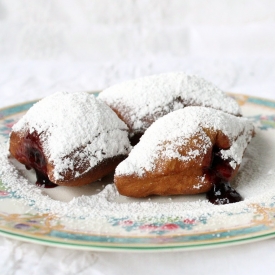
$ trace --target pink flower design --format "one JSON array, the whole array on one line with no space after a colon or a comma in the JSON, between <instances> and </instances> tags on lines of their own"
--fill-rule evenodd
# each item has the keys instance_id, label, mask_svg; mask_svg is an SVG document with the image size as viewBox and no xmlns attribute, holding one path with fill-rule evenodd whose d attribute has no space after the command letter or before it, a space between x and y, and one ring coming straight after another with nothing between
<instances>
[{"instance_id":1,"label":"pink flower design","mask_svg":"<svg viewBox=\"0 0 275 275\"><path fill-rule=\"evenodd\" d=\"M0 191L0 196L8 196L9 195L8 192L4 191Z\"/></svg>"},{"instance_id":2,"label":"pink flower design","mask_svg":"<svg viewBox=\"0 0 275 275\"><path fill-rule=\"evenodd\" d=\"M162 226L161 225L161 230L175 230L179 228L180 228L180 226L176 224L172 223L168 224L166 224Z\"/></svg>"},{"instance_id":3,"label":"pink flower design","mask_svg":"<svg viewBox=\"0 0 275 275\"><path fill-rule=\"evenodd\" d=\"M120 225L129 226L133 225L133 221L129 220L123 220L125 221L121 221L120 224Z\"/></svg>"},{"instance_id":4,"label":"pink flower design","mask_svg":"<svg viewBox=\"0 0 275 275\"><path fill-rule=\"evenodd\" d=\"M195 219L185 219L183 222L186 224L191 224L191 225L195 223Z\"/></svg>"},{"instance_id":5,"label":"pink flower design","mask_svg":"<svg viewBox=\"0 0 275 275\"><path fill-rule=\"evenodd\" d=\"M4 125L8 128L11 129L15 123L14 120L13 122L7 123Z\"/></svg>"}]
</instances>

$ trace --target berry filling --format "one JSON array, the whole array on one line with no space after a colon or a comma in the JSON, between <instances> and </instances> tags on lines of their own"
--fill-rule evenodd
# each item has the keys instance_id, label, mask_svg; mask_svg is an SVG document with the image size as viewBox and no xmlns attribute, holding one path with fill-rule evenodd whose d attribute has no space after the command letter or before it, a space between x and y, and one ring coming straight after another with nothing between
<instances>
[{"instance_id":1,"label":"berry filling","mask_svg":"<svg viewBox=\"0 0 275 275\"><path fill-rule=\"evenodd\" d=\"M217 184L215 183L211 189L211 190L207 192L206 196L209 201L210 202L217 205L233 203L238 202L243 200L243 199L239 193L233 188L231 187L229 182L222 182L222 181Z\"/></svg>"},{"instance_id":2,"label":"berry filling","mask_svg":"<svg viewBox=\"0 0 275 275\"><path fill-rule=\"evenodd\" d=\"M139 143L141 136L142 138L143 133L136 133L134 136L129 138L130 140L131 145L134 146L138 144L136 143Z\"/></svg>"},{"instance_id":3,"label":"berry filling","mask_svg":"<svg viewBox=\"0 0 275 275\"><path fill-rule=\"evenodd\" d=\"M212 155L212 161L211 165L207 170L207 174L210 178L213 183L212 188L206 194L207 199L212 203L218 205L238 202L243 200L242 196L233 188L231 186L229 182L231 178L234 171L230 164L231 159L223 160L220 153L220 148L214 147Z\"/></svg>"},{"instance_id":4,"label":"berry filling","mask_svg":"<svg viewBox=\"0 0 275 275\"><path fill-rule=\"evenodd\" d=\"M39 136L36 132L32 132L34 133L27 133L24 140L24 146L21 147L16 153L16 158L21 162L25 164L26 168L26 169L30 170L32 167L35 171L37 180L36 185L40 187L51 188L56 187L57 185L51 182L48 177L47 174L47 164L45 158L43 154L42 147L40 143Z\"/></svg>"}]
</instances>

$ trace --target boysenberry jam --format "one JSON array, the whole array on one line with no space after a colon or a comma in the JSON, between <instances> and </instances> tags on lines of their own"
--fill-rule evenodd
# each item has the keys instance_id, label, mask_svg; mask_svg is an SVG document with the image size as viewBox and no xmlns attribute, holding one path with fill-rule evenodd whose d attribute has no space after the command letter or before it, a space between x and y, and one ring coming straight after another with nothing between
<instances>
[{"instance_id":1,"label":"boysenberry jam","mask_svg":"<svg viewBox=\"0 0 275 275\"><path fill-rule=\"evenodd\" d=\"M17 156L17 158L20 162L25 163L26 169L30 170L32 168L35 170L37 179L36 184L38 186L48 188L56 187L57 185L51 182L48 177L47 174L47 164L45 159L39 137L39 135L35 132L31 133L27 133L24 139L24 142L22 147L16 152Z\"/></svg>"},{"instance_id":2,"label":"boysenberry jam","mask_svg":"<svg viewBox=\"0 0 275 275\"><path fill-rule=\"evenodd\" d=\"M49 179L47 175L42 172L38 171L40 170L35 169L37 179L36 184L37 186L47 188L52 188L57 186L56 184L52 183Z\"/></svg>"},{"instance_id":3,"label":"boysenberry jam","mask_svg":"<svg viewBox=\"0 0 275 275\"><path fill-rule=\"evenodd\" d=\"M231 187L229 182L224 182L222 181L218 183L214 183L210 191L207 192L206 196L209 201L210 202L217 205L232 203L238 202L243 200L243 199L239 193L233 188Z\"/></svg>"},{"instance_id":4,"label":"boysenberry jam","mask_svg":"<svg viewBox=\"0 0 275 275\"><path fill-rule=\"evenodd\" d=\"M238 202L243 200L242 196L233 188L231 186L229 182L231 178L234 171L230 164L231 159L226 159L226 160L221 157L220 150L219 148L215 147L212 154L212 162L210 166L206 171L207 175L211 178L213 185L210 191L207 192L206 196L209 201L210 202L218 205Z\"/></svg>"},{"instance_id":5,"label":"boysenberry jam","mask_svg":"<svg viewBox=\"0 0 275 275\"><path fill-rule=\"evenodd\" d=\"M139 143L141 136L142 138L143 133L137 133L132 137L130 137L130 142L132 146L134 146L138 143Z\"/></svg>"}]
</instances>

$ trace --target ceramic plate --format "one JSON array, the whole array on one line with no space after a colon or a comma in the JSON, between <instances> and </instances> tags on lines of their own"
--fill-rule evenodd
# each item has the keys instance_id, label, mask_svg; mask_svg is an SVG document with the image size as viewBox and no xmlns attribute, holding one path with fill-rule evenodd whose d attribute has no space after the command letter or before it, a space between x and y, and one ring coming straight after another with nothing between
<instances>
[{"instance_id":1,"label":"ceramic plate","mask_svg":"<svg viewBox=\"0 0 275 275\"><path fill-rule=\"evenodd\" d=\"M4 164L0 163L0 196L0 234L8 237L41 244L70 248L92 250L117 251L167 251L176 250L199 249L254 241L275 236L275 186L275 162L273 158L275 151L275 102L243 95L231 95L237 99L242 108L244 116L248 117L255 123L256 135L245 154L244 161L234 183L240 193L246 193L244 202L223 206L211 206L201 207L204 203L204 195L198 196L153 197L139 201L121 197L117 195L108 202L109 210L102 210L102 218L99 211L96 215L85 216L80 213L72 215L56 213L48 207L38 202L40 195L51 203L63 200L63 205L72 206L74 196L80 198L98 195L114 188L110 179L92 184L84 189L63 189L59 187L44 191L35 186L32 172L23 172L22 167L15 165L13 170L5 171ZM9 133L12 126L35 102L29 102L0 110L0 145L7 143ZM15 178L5 176L9 173L20 174L34 190L39 189L37 196L29 200L11 187L10 178L14 181ZM164 213L154 212L154 205L161 205L160 210L169 209ZM139 209L141 216L136 213L130 209ZM57 194L64 190L63 198ZM264 165L258 166L261 157ZM119 209L129 209L126 212Z\"/></svg>"}]
</instances>

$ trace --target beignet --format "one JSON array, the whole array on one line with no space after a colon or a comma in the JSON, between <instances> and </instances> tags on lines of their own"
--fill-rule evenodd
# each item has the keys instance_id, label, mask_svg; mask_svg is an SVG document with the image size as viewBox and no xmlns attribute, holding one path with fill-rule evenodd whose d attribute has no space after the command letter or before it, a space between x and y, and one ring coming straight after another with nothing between
<instances>
[{"instance_id":1,"label":"beignet","mask_svg":"<svg viewBox=\"0 0 275 275\"><path fill-rule=\"evenodd\" d=\"M235 100L224 93L216 87L202 78L194 75L188 75L181 72L175 73L166 73L137 79L118 84L106 89L99 94L99 98L111 107L117 114L129 127L130 138L133 145L137 143L139 139L150 125L159 118L171 112L182 108L186 106L200 106L209 107L229 113L238 116L241 114L240 108Z\"/></svg>"},{"instance_id":2,"label":"beignet","mask_svg":"<svg viewBox=\"0 0 275 275\"><path fill-rule=\"evenodd\" d=\"M254 126L248 119L231 115L215 109L203 107L187 107L168 114L159 119L151 125L134 148L126 159L117 166L115 173L115 182L118 192L122 195L133 197L145 197L151 195L162 195L195 194L208 192L215 183L220 180L231 181L236 174L241 163L244 152L254 133Z\"/></svg>"},{"instance_id":3,"label":"beignet","mask_svg":"<svg viewBox=\"0 0 275 275\"><path fill-rule=\"evenodd\" d=\"M100 178L114 170L118 163L124 159L128 154L131 148L128 137L128 131L127 127L108 106L101 101L96 99L93 95L83 92L70 93L60 92L47 97L37 103L13 126L10 138L10 152L17 160L25 165L27 169L34 168L38 178L37 184L49 187L53 184L71 186L81 186L92 182Z\"/></svg>"}]
</instances>

